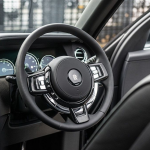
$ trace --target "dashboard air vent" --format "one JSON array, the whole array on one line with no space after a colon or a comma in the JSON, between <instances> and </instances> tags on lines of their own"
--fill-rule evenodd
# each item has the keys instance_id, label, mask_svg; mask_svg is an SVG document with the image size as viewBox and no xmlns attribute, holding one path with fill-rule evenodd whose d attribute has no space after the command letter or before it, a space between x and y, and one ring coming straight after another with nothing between
<instances>
[{"instance_id":1,"label":"dashboard air vent","mask_svg":"<svg viewBox=\"0 0 150 150\"><path fill-rule=\"evenodd\" d=\"M87 60L87 55L86 51L82 48L77 48L74 53L76 58L84 62Z\"/></svg>"}]
</instances>

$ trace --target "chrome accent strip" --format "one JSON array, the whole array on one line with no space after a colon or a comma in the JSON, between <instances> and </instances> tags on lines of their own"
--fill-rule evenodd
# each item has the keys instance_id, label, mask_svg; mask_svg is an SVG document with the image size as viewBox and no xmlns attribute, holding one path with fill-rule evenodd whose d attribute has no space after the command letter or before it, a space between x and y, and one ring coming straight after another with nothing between
<instances>
[{"instance_id":1,"label":"chrome accent strip","mask_svg":"<svg viewBox=\"0 0 150 150\"><path fill-rule=\"evenodd\" d=\"M49 102L49 104L57 110L63 113L70 114L70 112L69 108L63 106L57 103L50 95L51 94L44 94L45 99ZM86 104L88 110L90 107L91 107L95 100L97 95L98 89L98 82L95 82L94 85L94 89L91 96L90 97ZM81 107L77 107L79 108L75 108L74 110L76 114L81 114L83 112L83 108Z\"/></svg>"}]
</instances>

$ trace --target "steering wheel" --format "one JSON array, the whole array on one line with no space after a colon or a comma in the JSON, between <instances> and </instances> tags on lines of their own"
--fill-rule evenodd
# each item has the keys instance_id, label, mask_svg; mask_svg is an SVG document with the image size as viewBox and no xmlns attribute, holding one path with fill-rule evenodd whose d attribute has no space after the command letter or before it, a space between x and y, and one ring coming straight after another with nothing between
<instances>
[{"instance_id":1,"label":"steering wheel","mask_svg":"<svg viewBox=\"0 0 150 150\"><path fill-rule=\"evenodd\" d=\"M18 54L16 64L16 78L19 90L22 97L26 104L33 113L42 121L46 124L50 126L59 130L70 131L78 131L87 129L99 122L105 115L111 103L112 98L113 94L114 85L113 80L113 76L110 64L106 55L97 42L88 34L82 30L77 28L73 26L62 24L49 24L51 25L46 25L39 28L33 32L26 38L21 47ZM77 37L85 43L91 51L92 49L96 55L96 62L93 64L88 64L84 63L77 59L73 57L68 56L64 56L58 57L54 59L43 69L36 72L32 74L27 74L24 68L24 62L26 54L33 42L42 35L54 31L69 33ZM36 105L35 100L35 95L43 95L47 101L54 109L67 115L67 120L63 123L55 120L47 115ZM104 85L105 89L105 96L98 111L94 114L88 114L88 105L92 102L96 83L100 82Z\"/></svg>"}]
</instances>

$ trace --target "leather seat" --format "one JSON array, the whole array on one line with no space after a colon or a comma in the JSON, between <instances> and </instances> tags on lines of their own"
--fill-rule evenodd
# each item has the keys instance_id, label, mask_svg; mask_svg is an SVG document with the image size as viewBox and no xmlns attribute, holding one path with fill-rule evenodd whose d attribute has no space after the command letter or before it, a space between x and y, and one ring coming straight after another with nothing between
<instances>
[{"instance_id":1,"label":"leather seat","mask_svg":"<svg viewBox=\"0 0 150 150\"><path fill-rule=\"evenodd\" d=\"M139 82L128 92L125 95L122 99L107 116L94 133L83 149L86 150L135 150L136 147L140 145L140 150L143 148L145 150L150 149L150 144L145 145L144 143L149 143L147 141L150 140L150 134L148 136L142 133L147 133L148 128L150 132L150 129L149 125L150 119L150 75L149 75ZM149 138L148 140L145 138L146 139L142 138L145 137ZM144 139L146 142L143 142Z\"/></svg>"}]
</instances>

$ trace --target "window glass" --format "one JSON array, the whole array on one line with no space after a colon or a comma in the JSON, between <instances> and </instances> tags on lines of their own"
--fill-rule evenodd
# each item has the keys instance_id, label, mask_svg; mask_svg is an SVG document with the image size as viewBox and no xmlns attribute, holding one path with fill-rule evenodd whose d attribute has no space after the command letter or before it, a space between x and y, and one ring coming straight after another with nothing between
<instances>
[{"instance_id":1,"label":"window glass","mask_svg":"<svg viewBox=\"0 0 150 150\"><path fill-rule=\"evenodd\" d=\"M145 12L150 8L150 0L125 0L119 8L115 13L109 20L98 36L97 39L97 40L101 46L102 47L103 47L111 40L122 30L127 26L134 21Z\"/></svg>"},{"instance_id":2,"label":"window glass","mask_svg":"<svg viewBox=\"0 0 150 150\"><path fill-rule=\"evenodd\" d=\"M89 2L91 0L0 0L0 33L9 32L9 33L14 32L31 32L35 29L43 25L53 23L67 23L65 24L75 25L75 24L81 15L83 11Z\"/></svg>"}]
</instances>

